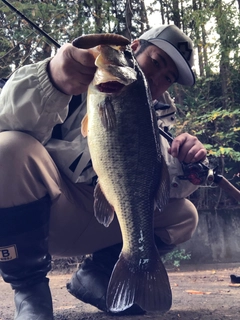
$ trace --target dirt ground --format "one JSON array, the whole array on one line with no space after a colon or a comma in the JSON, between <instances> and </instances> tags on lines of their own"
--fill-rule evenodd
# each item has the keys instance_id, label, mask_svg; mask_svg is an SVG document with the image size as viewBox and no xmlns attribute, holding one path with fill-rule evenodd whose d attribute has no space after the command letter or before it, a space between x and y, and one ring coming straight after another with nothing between
<instances>
[{"instance_id":1,"label":"dirt ground","mask_svg":"<svg viewBox=\"0 0 240 320\"><path fill-rule=\"evenodd\" d=\"M240 286L236 285L232 286L230 280L230 274L240 275L240 263L238 264L225 264L213 265L191 266L182 266L179 271L168 270L173 296L173 302L172 309L167 313L163 315L156 313L148 313L143 316L125 316L120 318L127 320L143 320L145 319L158 320L235 320L240 319ZM119 319L120 317L110 316L89 305L82 303L69 294L65 287L66 282L71 278L71 273L64 274L56 271L49 275L53 299L55 320L104 320ZM14 314L13 297L13 293L8 284L4 283L0 278L0 320L13 320Z\"/></svg>"}]
</instances>

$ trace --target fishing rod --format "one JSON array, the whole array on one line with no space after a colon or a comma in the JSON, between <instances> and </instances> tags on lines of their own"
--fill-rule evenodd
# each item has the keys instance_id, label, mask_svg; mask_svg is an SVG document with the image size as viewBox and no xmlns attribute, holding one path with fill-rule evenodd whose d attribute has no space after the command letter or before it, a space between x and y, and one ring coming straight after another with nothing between
<instances>
[{"instance_id":1,"label":"fishing rod","mask_svg":"<svg viewBox=\"0 0 240 320\"><path fill-rule=\"evenodd\" d=\"M59 43L55 40L48 34L33 22L22 13L20 11L7 1L6 0L2 0L3 3L8 6L11 10L15 12L22 18L26 21L41 34L53 44L58 48L60 48L61 47Z\"/></svg>"}]
</instances>

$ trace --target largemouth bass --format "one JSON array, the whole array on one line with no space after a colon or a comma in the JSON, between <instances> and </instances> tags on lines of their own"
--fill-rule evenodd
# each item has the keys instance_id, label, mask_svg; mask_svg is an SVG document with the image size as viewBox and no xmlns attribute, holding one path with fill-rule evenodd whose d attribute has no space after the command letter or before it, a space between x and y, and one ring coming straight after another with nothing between
<instances>
[{"instance_id":1,"label":"largemouth bass","mask_svg":"<svg viewBox=\"0 0 240 320\"><path fill-rule=\"evenodd\" d=\"M154 201L160 209L167 203L169 194L169 182L168 171L161 153L158 130L150 92L146 79L133 55L131 48L121 44L117 46L101 45L97 48L98 53L95 63L97 68L94 78L88 89L87 106L87 115L82 122L82 132L87 138L93 167L98 177L98 181L94 193L94 212L98 221L107 227L113 219L116 212L121 229L123 244L121 253L112 273L107 292L107 306L111 312L120 312L136 304L146 311L166 311L170 309L172 301L171 290L167 273L155 246L153 221L154 213Z\"/></svg>"}]
</instances>

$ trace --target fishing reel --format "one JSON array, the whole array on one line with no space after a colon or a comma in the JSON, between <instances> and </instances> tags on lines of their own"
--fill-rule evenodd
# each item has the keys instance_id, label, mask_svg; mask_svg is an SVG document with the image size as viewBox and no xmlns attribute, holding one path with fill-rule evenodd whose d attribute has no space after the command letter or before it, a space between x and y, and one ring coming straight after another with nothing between
<instances>
[{"instance_id":1,"label":"fishing reel","mask_svg":"<svg viewBox=\"0 0 240 320\"><path fill-rule=\"evenodd\" d=\"M210 185L215 182L214 181L216 173L216 168L212 169L207 166L201 162L189 163L187 164L183 162L182 165L183 175L177 177L181 180L187 180L191 182L192 184L197 185L202 185L202 186L206 185Z\"/></svg>"}]
</instances>

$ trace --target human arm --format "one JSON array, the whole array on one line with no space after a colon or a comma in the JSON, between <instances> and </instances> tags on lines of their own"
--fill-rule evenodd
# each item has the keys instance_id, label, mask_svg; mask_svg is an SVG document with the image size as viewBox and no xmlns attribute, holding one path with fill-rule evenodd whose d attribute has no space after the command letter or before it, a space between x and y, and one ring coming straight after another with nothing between
<instances>
[{"instance_id":1,"label":"human arm","mask_svg":"<svg viewBox=\"0 0 240 320\"><path fill-rule=\"evenodd\" d=\"M71 94L78 94L85 91L88 83L92 80L89 74L93 74L95 69L93 56L86 50L77 49L70 44L66 44L59 50L54 58L50 58L43 61L19 68L9 79L3 89L0 96L0 131L9 130L17 130L27 132L44 144L51 138L52 130L56 124L64 122L68 113L68 104L71 98ZM90 64L90 72L87 72L88 67L83 64Z\"/></svg>"},{"instance_id":2,"label":"human arm","mask_svg":"<svg viewBox=\"0 0 240 320\"><path fill-rule=\"evenodd\" d=\"M49 59L20 68L12 75L3 88L0 97L0 131L13 130L25 132L33 136L43 144L47 142L51 136L52 130L55 125L64 121L67 115L69 102L71 97L64 94L55 89L49 79L47 69Z\"/></svg>"},{"instance_id":3,"label":"human arm","mask_svg":"<svg viewBox=\"0 0 240 320\"><path fill-rule=\"evenodd\" d=\"M175 198L183 198L188 196L196 190L199 186L194 184L187 180L183 180L178 177L184 175L182 168L182 162L188 163L201 161L207 165L208 161L206 157L207 152L202 143L195 137L187 133L183 133L174 139L168 139L168 142L161 134L160 136L162 151L164 157L168 167L170 178L170 197ZM168 92L165 92L161 98L161 102L169 105L169 109L158 110L156 111L158 120L158 125L162 132L164 128L170 128L174 125L175 121L175 117L176 107ZM168 144L169 140L171 145Z\"/></svg>"},{"instance_id":4,"label":"human arm","mask_svg":"<svg viewBox=\"0 0 240 320\"><path fill-rule=\"evenodd\" d=\"M192 183L188 180L183 180L178 177L184 174L182 169L182 165L178 159L173 157L168 151L169 149L169 144L167 140L161 135L160 136L160 142L161 146L162 154L166 162L168 169L170 181L170 198L185 198L189 196L195 191L199 188L199 186Z\"/></svg>"},{"instance_id":5,"label":"human arm","mask_svg":"<svg viewBox=\"0 0 240 320\"><path fill-rule=\"evenodd\" d=\"M201 161L206 165L208 164L208 160L206 157L206 150L201 142L195 137L187 133L184 133L174 139L172 143L170 148L168 148L169 164L169 171L171 179L171 196L176 198L189 196L193 192L198 189L199 185L194 183L193 181L183 180L178 177L184 175L182 164L183 163L187 164Z\"/></svg>"}]
</instances>

